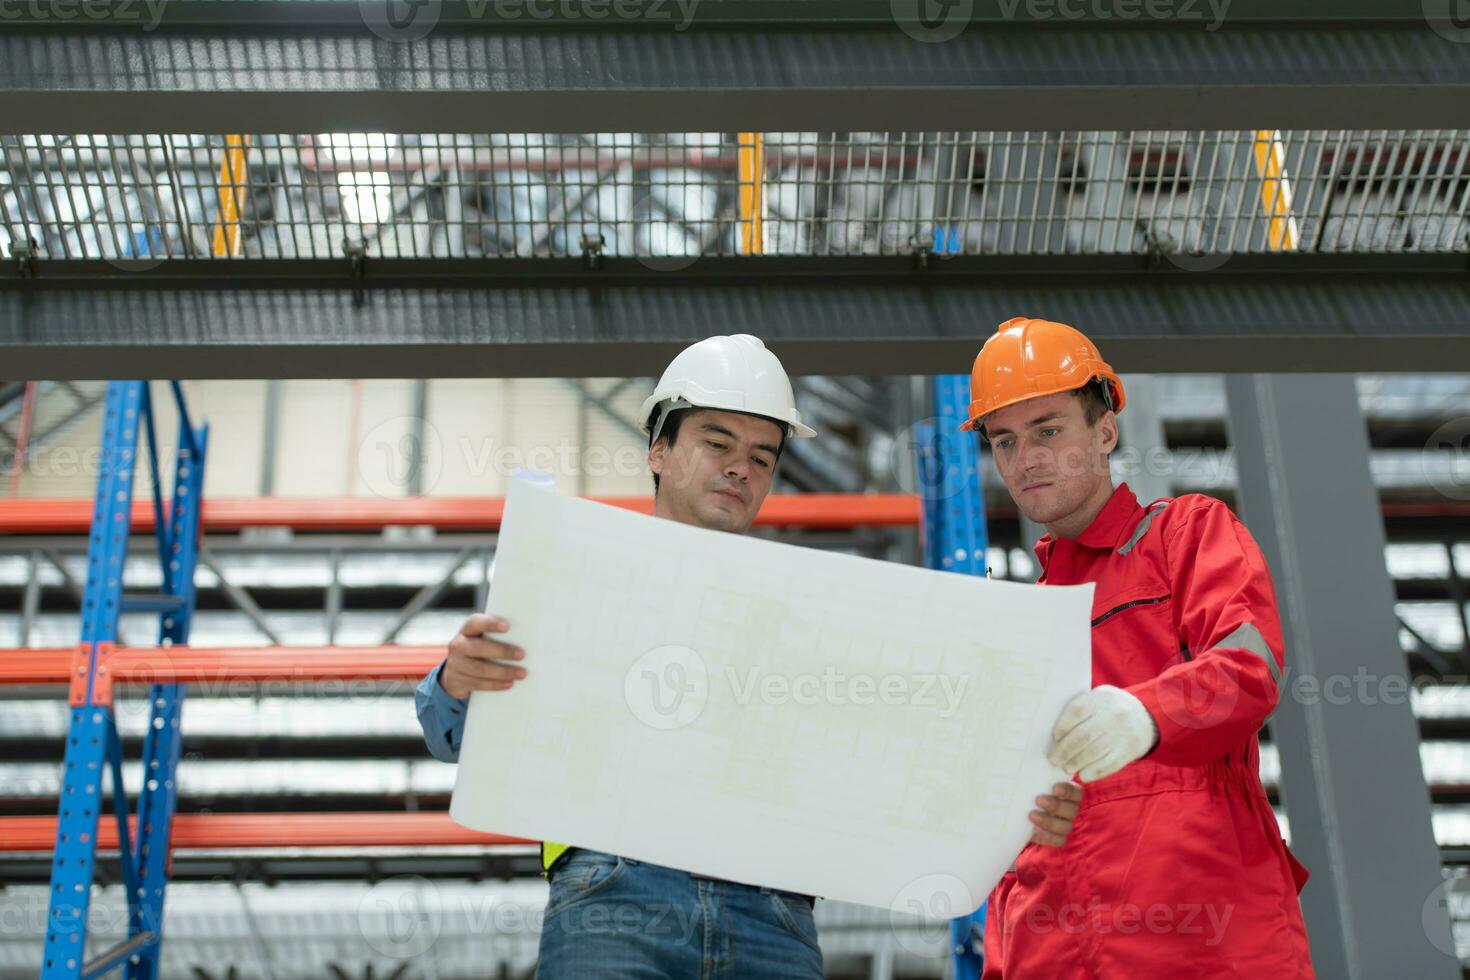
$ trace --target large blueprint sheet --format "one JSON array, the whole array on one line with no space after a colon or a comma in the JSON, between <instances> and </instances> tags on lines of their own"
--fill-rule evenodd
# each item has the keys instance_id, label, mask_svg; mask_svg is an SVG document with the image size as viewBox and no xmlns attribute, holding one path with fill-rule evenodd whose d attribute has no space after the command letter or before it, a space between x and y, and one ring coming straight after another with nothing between
<instances>
[{"instance_id":1,"label":"large blueprint sheet","mask_svg":"<svg viewBox=\"0 0 1470 980\"><path fill-rule=\"evenodd\" d=\"M835 554L687 526L511 482L489 605L512 624L507 638L525 648L528 677L508 692L479 692L471 697L450 813L457 822L480 830L570 843L707 875L877 906L955 915L973 912L1028 839L1034 797L1065 776L1043 758L1052 726L1067 700L1089 688L1091 588L1020 585Z\"/></svg>"}]
</instances>

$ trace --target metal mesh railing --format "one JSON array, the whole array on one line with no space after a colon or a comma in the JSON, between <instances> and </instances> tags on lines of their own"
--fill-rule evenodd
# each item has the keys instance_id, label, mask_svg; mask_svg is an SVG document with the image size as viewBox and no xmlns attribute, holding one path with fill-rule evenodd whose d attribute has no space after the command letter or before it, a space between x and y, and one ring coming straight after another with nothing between
<instances>
[{"instance_id":1,"label":"metal mesh railing","mask_svg":"<svg viewBox=\"0 0 1470 980\"><path fill-rule=\"evenodd\" d=\"M561 134L470 135L426 134L35 136L0 138L0 249L54 259L341 258L345 241L383 258L487 258L575 256L596 248L606 255L675 259L714 255L897 255L920 250L966 255L1141 254L1156 251L1210 255L1283 250L1384 253L1470 251L1470 130L1339 131Z\"/></svg>"}]
</instances>

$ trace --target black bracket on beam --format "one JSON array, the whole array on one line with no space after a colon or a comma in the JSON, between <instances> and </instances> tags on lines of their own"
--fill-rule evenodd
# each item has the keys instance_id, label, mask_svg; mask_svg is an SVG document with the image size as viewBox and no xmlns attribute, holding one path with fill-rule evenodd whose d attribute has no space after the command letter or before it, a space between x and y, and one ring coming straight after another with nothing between
<instances>
[{"instance_id":1,"label":"black bracket on beam","mask_svg":"<svg viewBox=\"0 0 1470 980\"><path fill-rule=\"evenodd\" d=\"M17 242L12 245L12 257L16 260L20 276L24 279L36 279L36 274L34 262L36 255L36 244L33 239L25 242Z\"/></svg>"},{"instance_id":2,"label":"black bracket on beam","mask_svg":"<svg viewBox=\"0 0 1470 980\"><path fill-rule=\"evenodd\" d=\"M605 237L599 233L591 234L583 233L580 238L580 245L582 253L586 260L589 270L598 270L603 250L605 246Z\"/></svg>"},{"instance_id":3,"label":"black bracket on beam","mask_svg":"<svg viewBox=\"0 0 1470 980\"><path fill-rule=\"evenodd\" d=\"M1147 268L1151 271L1157 270L1161 265L1166 253L1165 243L1153 227L1144 227L1143 233L1147 250Z\"/></svg>"},{"instance_id":4,"label":"black bracket on beam","mask_svg":"<svg viewBox=\"0 0 1470 980\"><path fill-rule=\"evenodd\" d=\"M354 306L363 306L366 300L365 289L366 242L360 239L343 238L342 247L345 255L349 258L351 266L351 276Z\"/></svg>"},{"instance_id":5,"label":"black bracket on beam","mask_svg":"<svg viewBox=\"0 0 1470 980\"><path fill-rule=\"evenodd\" d=\"M916 268L923 270L929 268L929 260L933 250L932 240L916 234L910 237L909 242L915 261Z\"/></svg>"}]
</instances>

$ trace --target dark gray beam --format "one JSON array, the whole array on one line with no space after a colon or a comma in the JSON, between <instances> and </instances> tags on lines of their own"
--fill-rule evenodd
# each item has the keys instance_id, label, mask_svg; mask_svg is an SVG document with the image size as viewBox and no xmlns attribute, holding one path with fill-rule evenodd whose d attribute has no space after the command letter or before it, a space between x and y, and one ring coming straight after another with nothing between
<instances>
[{"instance_id":1,"label":"dark gray beam","mask_svg":"<svg viewBox=\"0 0 1470 980\"><path fill-rule=\"evenodd\" d=\"M354 305L345 263L177 260L145 272L122 273L104 263L40 263L36 280L22 280L0 266L0 358L14 374L62 378L568 377L651 376L681 347L735 323L760 331L795 373L892 375L962 372L999 321L1020 314L1060 319L1088 330L1119 370L1140 372L1439 371L1470 362L1470 281L1463 256L1277 256L1237 256L1212 272L1184 272L1165 263L1151 270L1143 258L1059 256L934 260L921 272L905 259L703 259L682 272L656 273L630 260L608 260L594 273L575 260L500 260L463 263L370 261L365 303Z\"/></svg>"},{"instance_id":2,"label":"dark gray beam","mask_svg":"<svg viewBox=\"0 0 1470 980\"><path fill-rule=\"evenodd\" d=\"M587 405L597 408L605 418L634 439L641 440L647 436L638 425L628 419L611 404L609 394L598 394L581 381L569 378L566 382L580 397ZM620 380L616 387L620 389L625 382Z\"/></svg>"},{"instance_id":3,"label":"dark gray beam","mask_svg":"<svg viewBox=\"0 0 1470 980\"><path fill-rule=\"evenodd\" d=\"M229 598L232 604L243 613L272 644L281 645L282 641L266 619L264 612L247 591L231 582L225 575L209 549L201 547L198 558L199 564L206 568L216 576L220 587Z\"/></svg>"},{"instance_id":4,"label":"dark gray beam","mask_svg":"<svg viewBox=\"0 0 1470 980\"><path fill-rule=\"evenodd\" d=\"M1459 976L1419 748L1419 735L1408 697L1407 665L1399 644L1392 585L1383 561L1385 534L1369 467L1366 431L1352 376L1317 375L1227 377L1232 446L1238 461L1243 513L1272 570L1284 620L1287 671L1271 729L1282 767L1282 796L1290 823L1293 849L1312 874L1301 896L1317 976L1352 980L1399 976L1448 980Z\"/></svg>"},{"instance_id":5,"label":"dark gray beam","mask_svg":"<svg viewBox=\"0 0 1470 980\"><path fill-rule=\"evenodd\" d=\"M176 851L171 860L170 881L271 881L314 880L360 882L407 874L434 879L481 880L519 877L541 879L540 857L534 850L513 846L486 849L477 854L439 854L423 849L411 854L394 853L384 856L380 847L371 854L305 854L282 858L242 850L233 854L186 851ZM0 877L8 884L49 885L51 856L0 853ZM122 881L115 852L98 855L96 867L98 884ZM194 965L194 976L209 980L213 975ZM234 972L217 976L236 977Z\"/></svg>"},{"instance_id":6,"label":"dark gray beam","mask_svg":"<svg viewBox=\"0 0 1470 980\"><path fill-rule=\"evenodd\" d=\"M46 446L53 440L63 434L105 401L105 389L97 394L89 396L79 391L71 384L63 382L76 403L66 415L41 432L33 436L28 451L34 451Z\"/></svg>"},{"instance_id":7,"label":"dark gray beam","mask_svg":"<svg viewBox=\"0 0 1470 980\"><path fill-rule=\"evenodd\" d=\"M447 569L439 580L422 587L400 611L385 633L381 643L387 644L395 643L399 634L415 616L437 603L453 584L454 577L473 553L472 548L463 548L451 560Z\"/></svg>"},{"instance_id":8,"label":"dark gray beam","mask_svg":"<svg viewBox=\"0 0 1470 980\"><path fill-rule=\"evenodd\" d=\"M0 129L9 133L155 133L165 119L171 132L276 132L383 130L392 132L778 130L965 130L1434 127L1458 125L1470 95L1469 29L1449 21L1449 0L1333 5L1329 17L1298 2L1182 0L952 0L606 0L601 20L572 0L446 0L284 5L269 0L130 2L127 16L89 17L65 0L66 20L50 0L8 3L0 24Z\"/></svg>"}]
</instances>

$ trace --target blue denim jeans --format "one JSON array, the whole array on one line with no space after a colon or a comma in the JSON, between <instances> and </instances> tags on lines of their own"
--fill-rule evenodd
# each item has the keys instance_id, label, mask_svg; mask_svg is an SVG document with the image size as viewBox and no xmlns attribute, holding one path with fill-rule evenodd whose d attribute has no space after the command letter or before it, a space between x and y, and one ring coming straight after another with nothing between
<instances>
[{"instance_id":1,"label":"blue denim jeans","mask_svg":"<svg viewBox=\"0 0 1470 980\"><path fill-rule=\"evenodd\" d=\"M794 893L695 876L687 872L576 847L553 868L540 943L537 980L818 980L824 975L809 898Z\"/></svg>"}]
</instances>

